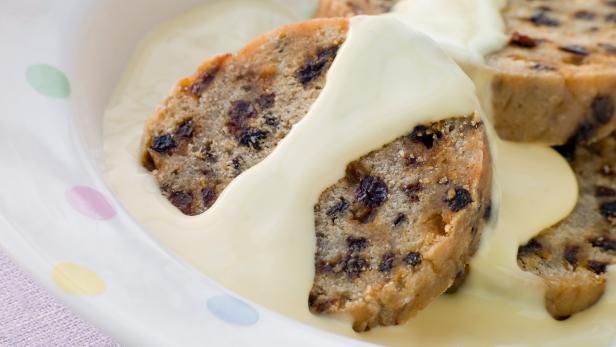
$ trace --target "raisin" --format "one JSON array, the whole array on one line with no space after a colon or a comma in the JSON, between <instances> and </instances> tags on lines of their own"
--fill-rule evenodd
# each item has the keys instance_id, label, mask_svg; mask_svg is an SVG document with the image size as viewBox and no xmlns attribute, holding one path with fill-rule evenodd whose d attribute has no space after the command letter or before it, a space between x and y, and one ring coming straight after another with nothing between
<instances>
[{"instance_id":1,"label":"raisin","mask_svg":"<svg viewBox=\"0 0 616 347\"><path fill-rule=\"evenodd\" d=\"M612 188L603 186L596 186L595 189L595 196L598 197L612 197L616 196L616 190Z\"/></svg>"},{"instance_id":2,"label":"raisin","mask_svg":"<svg viewBox=\"0 0 616 347\"><path fill-rule=\"evenodd\" d=\"M268 137L269 133L265 131L257 129L250 128L244 130L237 136L237 140L242 146L251 147L258 151L262 150L262 141Z\"/></svg>"},{"instance_id":3,"label":"raisin","mask_svg":"<svg viewBox=\"0 0 616 347\"><path fill-rule=\"evenodd\" d=\"M604 125L610 122L614 114L614 110L615 110L613 101L611 97L606 95L599 95L594 98L591 106L593 118L599 123Z\"/></svg>"},{"instance_id":4,"label":"raisin","mask_svg":"<svg viewBox=\"0 0 616 347\"><path fill-rule=\"evenodd\" d=\"M269 93L271 94L266 94L262 95L257 99L257 103L260 107L262 110L271 108L274 106L275 102L275 94L273 93Z\"/></svg>"},{"instance_id":5,"label":"raisin","mask_svg":"<svg viewBox=\"0 0 616 347\"><path fill-rule=\"evenodd\" d=\"M209 69L188 87L189 92L196 96L200 96L205 89L213 82L219 70L220 66L216 66Z\"/></svg>"},{"instance_id":6,"label":"raisin","mask_svg":"<svg viewBox=\"0 0 616 347\"><path fill-rule=\"evenodd\" d=\"M604 217L609 219L614 218L616 218L616 201L611 201L613 202L607 202L600 205L600 212Z\"/></svg>"},{"instance_id":7,"label":"raisin","mask_svg":"<svg viewBox=\"0 0 616 347\"><path fill-rule=\"evenodd\" d=\"M577 19L586 20L593 20L596 16L597 15L593 12L586 10L580 10L574 13L574 17Z\"/></svg>"},{"instance_id":8,"label":"raisin","mask_svg":"<svg viewBox=\"0 0 616 347\"><path fill-rule=\"evenodd\" d=\"M364 205L369 208L376 208L382 205L388 196L388 189L385 183L381 178L373 176L367 176L362 178L356 192L357 196L356 195L357 200Z\"/></svg>"},{"instance_id":9,"label":"raisin","mask_svg":"<svg viewBox=\"0 0 616 347\"><path fill-rule=\"evenodd\" d=\"M560 22L557 20L549 17L545 12L541 11L540 11L531 16L529 19L534 25L539 26L546 26L555 27L560 26Z\"/></svg>"},{"instance_id":10,"label":"raisin","mask_svg":"<svg viewBox=\"0 0 616 347\"><path fill-rule=\"evenodd\" d=\"M333 272L334 269L333 266L328 263L323 261L319 261L316 266L316 271L319 273L329 273Z\"/></svg>"},{"instance_id":11,"label":"raisin","mask_svg":"<svg viewBox=\"0 0 616 347\"><path fill-rule=\"evenodd\" d=\"M301 84L305 85L320 76L328 63L332 61L335 57L337 53L339 46L333 46L326 48L319 51L314 59L307 59L303 66L296 72L296 77Z\"/></svg>"},{"instance_id":12,"label":"raisin","mask_svg":"<svg viewBox=\"0 0 616 347\"><path fill-rule=\"evenodd\" d=\"M569 264L575 268L577 267L578 263L578 255L580 251L580 247L576 245L572 246L567 246L564 252L564 258Z\"/></svg>"},{"instance_id":13,"label":"raisin","mask_svg":"<svg viewBox=\"0 0 616 347\"><path fill-rule=\"evenodd\" d=\"M394 220L393 223L394 226L398 226L400 225L408 222L408 216L402 213L399 213Z\"/></svg>"},{"instance_id":14,"label":"raisin","mask_svg":"<svg viewBox=\"0 0 616 347\"><path fill-rule=\"evenodd\" d=\"M519 246L518 251L518 257L521 257L530 254L535 254L543 250L543 247L541 243L539 243L536 239L532 239L525 245Z\"/></svg>"},{"instance_id":15,"label":"raisin","mask_svg":"<svg viewBox=\"0 0 616 347\"><path fill-rule=\"evenodd\" d=\"M435 139L441 138L442 134L439 132L434 132L426 126L420 125L416 126L409 136L408 136L410 140L417 143L421 143L428 149L432 149L434 145Z\"/></svg>"},{"instance_id":16,"label":"raisin","mask_svg":"<svg viewBox=\"0 0 616 347\"><path fill-rule=\"evenodd\" d=\"M540 63L534 63L531 67L532 70L546 72L552 71L556 71L557 69L554 67L550 66Z\"/></svg>"},{"instance_id":17,"label":"raisin","mask_svg":"<svg viewBox=\"0 0 616 347\"><path fill-rule=\"evenodd\" d=\"M167 134L165 135L158 136L153 139L152 144L150 148L159 153L164 153L169 151L175 148L176 147L176 143L172 136Z\"/></svg>"},{"instance_id":18,"label":"raisin","mask_svg":"<svg viewBox=\"0 0 616 347\"><path fill-rule=\"evenodd\" d=\"M597 238L589 240L589 241L593 247L603 249L601 250L608 251L616 251L616 240L606 237L602 236Z\"/></svg>"},{"instance_id":19,"label":"raisin","mask_svg":"<svg viewBox=\"0 0 616 347\"><path fill-rule=\"evenodd\" d=\"M344 214L347 210L349 206L349 202L343 197L340 197L338 202L334 205L329 208L326 212L326 215L331 218L332 218L332 222L333 221L339 216Z\"/></svg>"},{"instance_id":20,"label":"raisin","mask_svg":"<svg viewBox=\"0 0 616 347\"><path fill-rule=\"evenodd\" d=\"M464 188L458 187L452 197L447 197L445 201L448 205L449 209L453 212L458 212L467 207L471 203L473 202L470 192Z\"/></svg>"},{"instance_id":21,"label":"raisin","mask_svg":"<svg viewBox=\"0 0 616 347\"><path fill-rule=\"evenodd\" d=\"M346 258L344 262L343 269L349 278L356 278L358 277L369 268L369 264L364 258L357 256L351 256Z\"/></svg>"},{"instance_id":22,"label":"raisin","mask_svg":"<svg viewBox=\"0 0 616 347\"><path fill-rule=\"evenodd\" d=\"M612 14L608 14L605 19L607 21L605 22L612 23L616 23L616 13L610 13Z\"/></svg>"},{"instance_id":23,"label":"raisin","mask_svg":"<svg viewBox=\"0 0 616 347\"><path fill-rule=\"evenodd\" d=\"M347 245L349 252L353 253L354 252L360 252L364 250L368 247L368 241L366 238L362 237L356 238L349 236L346 240Z\"/></svg>"},{"instance_id":24,"label":"raisin","mask_svg":"<svg viewBox=\"0 0 616 347\"><path fill-rule=\"evenodd\" d=\"M616 7L616 0L610 0L606 1L606 4L609 6Z\"/></svg>"},{"instance_id":25,"label":"raisin","mask_svg":"<svg viewBox=\"0 0 616 347\"><path fill-rule=\"evenodd\" d=\"M563 46L559 46L558 49L562 51L582 56L586 56L590 54L590 52L584 47L577 45L567 45Z\"/></svg>"},{"instance_id":26,"label":"raisin","mask_svg":"<svg viewBox=\"0 0 616 347\"><path fill-rule=\"evenodd\" d=\"M239 157L237 157L232 160L232 165L234 169L236 172L240 172L242 167L241 160Z\"/></svg>"},{"instance_id":27,"label":"raisin","mask_svg":"<svg viewBox=\"0 0 616 347\"><path fill-rule=\"evenodd\" d=\"M382 258L381 262L379 266L379 272L386 273L390 272L394 266L395 258L395 254L391 252L390 252L383 255Z\"/></svg>"},{"instance_id":28,"label":"raisin","mask_svg":"<svg viewBox=\"0 0 616 347\"><path fill-rule=\"evenodd\" d=\"M415 267L421 264L422 262L422 257L420 253L416 252L410 252L408 255L403 258L403 260L406 264L410 266Z\"/></svg>"},{"instance_id":29,"label":"raisin","mask_svg":"<svg viewBox=\"0 0 616 347\"><path fill-rule=\"evenodd\" d=\"M607 264L604 262L592 260L588 260L586 266L587 264L587 268L593 272L598 275L603 274L606 272L607 268Z\"/></svg>"},{"instance_id":30,"label":"raisin","mask_svg":"<svg viewBox=\"0 0 616 347\"><path fill-rule=\"evenodd\" d=\"M203 201L204 206L207 208L211 207L217 198L217 195L215 189L210 187L206 187L201 190L201 193Z\"/></svg>"},{"instance_id":31,"label":"raisin","mask_svg":"<svg viewBox=\"0 0 616 347\"><path fill-rule=\"evenodd\" d=\"M613 45L608 43L600 43L597 45L601 48L605 49L608 53L612 54L616 54L616 46Z\"/></svg>"},{"instance_id":32,"label":"raisin","mask_svg":"<svg viewBox=\"0 0 616 347\"><path fill-rule=\"evenodd\" d=\"M182 192L173 192L169 197L169 201L182 212L185 214L191 214L191 208L193 200L193 196L191 194Z\"/></svg>"},{"instance_id":33,"label":"raisin","mask_svg":"<svg viewBox=\"0 0 616 347\"><path fill-rule=\"evenodd\" d=\"M278 118L271 116L267 116L269 117L265 117L265 124L273 128L277 128L279 124L279 119L276 119Z\"/></svg>"},{"instance_id":34,"label":"raisin","mask_svg":"<svg viewBox=\"0 0 616 347\"><path fill-rule=\"evenodd\" d=\"M540 42L540 41L529 36L518 33L519 32L514 32L511 37L510 42L510 44L520 47L527 48L533 48L537 46Z\"/></svg>"},{"instance_id":35,"label":"raisin","mask_svg":"<svg viewBox=\"0 0 616 347\"><path fill-rule=\"evenodd\" d=\"M256 116L257 112L253 104L250 102L243 100L239 100L232 103L230 108L228 112L230 118L226 125L234 132L238 131L245 127L248 119Z\"/></svg>"},{"instance_id":36,"label":"raisin","mask_svg":"<svg viewBox=\"0 0 616 347\"><path fill-rule=\"evenodd\" d=\"M192 120L190 120L183 123L183 124L178 127L175 133L176 136L182 138L191 138L194 130Z\"/></svg>"}]
</instances>

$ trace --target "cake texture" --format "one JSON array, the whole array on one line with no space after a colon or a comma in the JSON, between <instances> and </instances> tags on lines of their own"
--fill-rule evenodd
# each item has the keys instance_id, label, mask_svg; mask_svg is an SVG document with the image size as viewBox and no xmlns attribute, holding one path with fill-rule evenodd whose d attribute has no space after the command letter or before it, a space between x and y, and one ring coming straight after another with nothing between
<instances>
[{"instance_id":1,"label":"cake texture","mask_svg":"<svg viewBox=\"0 0 616 347\"><path fill-rule=\"evenodd\" d=\"M546 284L546 292L545 296L546 306L551 315L557 319L564 319L596 303L602 297L606 284L606 273L608 265L616 264L616 135L612 135L594 144L572 148L561 148L570 161L579 181L580 195L574 211L565 219L554 226L543 231L539 235L520 247L518 253L518 262L521 268L540 276Z\"/></svg>"},{"instance_id":2,"label":"cake texture","mask_svg":"<svg viewBox=\"0 0 616 347\"><path fill-rule=\"evenodd\" d=\"M490 215L491 163L484 126L475 115L424 125L420 125L406 135L348 165L345 177L323 192L315 209L317 248L315 259L315 278L308 302L313 313L346 313L353 317L355 331L364 331L379 325L397 325L404 322L450 288L454 291L464 277L471 256L477 248L483 224Z\"/></svg>"},{"instance_id":3,"label":"cake texture","mask_svg":"<svg viewBox=\"0 0 616 347\"><path fill-rule=\"evenodd\" d=\"M485 127L477 113L460 115L432 124L418 124L405 135L349 164L345 177L322 193L314 208L316 244L314 285L306 301L312 312L319 314L338 313L352 315L356 331L364 331L379 325L393 325L402 323L451 287L453 291L464 277L470 257L477 248L483 223L489 214L492 173L490 154ZM266 157L276 145L307 112L325 84L327 72L347 34L348 19L319 19L283 27L259 38L235 55L225 55L206 61L192 77L182 80L145 126L142 148L142 163L155 177L163 194L182 212L188 215L196 215L210 208L231 180Z\"/></svg>"},{"instance_id":4,"label":"cake texture","mask_svg":"<svg viewBox=\"0 0 616 347\"><path fill-rule=\"evenodd\" d=\"M142 141L142 163L155 177L163 195L184 214L197 215L211 207L225 187L237 176L266 157L276 145L307 112L325 84L326 73L346 35L349 21L342 19L318 19L284 27L258 38L235 55L224 55L205 61L194 75L181 81L146 124Z\"/></svg>"},{"instance_id":5,"label":"cake texture","mask_svg":"<svg viewBox=\"0 0 616 347\"><path fill-rule=\"evenodd\" d=\"M565 0L561 1L539 0L509 0L503 14L509 41L504 48L486 57L489 72L493 75L492 90L492 102L493 124L501 138L512 141L540 143L550 145L562 145L568 143L589 143L606 136L616 129L615 107L616 93L616 2L608 0ZM392 9L398 0L322 0L317 15L323 17L351 16L358 14L378 14Z\"/></svg>"}]
</instances>

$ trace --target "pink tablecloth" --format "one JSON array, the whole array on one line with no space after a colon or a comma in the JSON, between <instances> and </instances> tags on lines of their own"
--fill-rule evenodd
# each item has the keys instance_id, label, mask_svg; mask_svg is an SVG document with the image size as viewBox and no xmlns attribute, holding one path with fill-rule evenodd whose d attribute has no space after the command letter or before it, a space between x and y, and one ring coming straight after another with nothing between
<instances>
[{"instance_id":1,"label":"pink tablecloth","mask_svg":"<svg viewBox=\"0 0 616 347\"><path fill-rule=\"evenodd\" d=\"M33 280L30 276L22 271L4 254L0 250L0 347L75 347L80 346L104 347L119 346L109 338L103 335L98 330L82 320L56 300L37 284Z\"/></svg>"}]
</instances>

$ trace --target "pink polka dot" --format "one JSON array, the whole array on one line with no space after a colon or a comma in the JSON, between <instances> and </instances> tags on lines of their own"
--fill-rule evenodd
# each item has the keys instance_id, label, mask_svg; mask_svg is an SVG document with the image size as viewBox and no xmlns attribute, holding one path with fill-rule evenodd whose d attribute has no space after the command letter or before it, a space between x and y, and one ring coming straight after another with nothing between
<instances>
[{"instance_id":1,"label":"pink polka dot","mask_svg":"<svg viewBox=\"0 0 616 347\"><path fill-rule=\"evenodd\" d=\"M95 189L85 186L76 186L67 191L66 196L68 202L75 210L88 217L99 220L105 220L113 218L116 214L115 210L103 195Z\"/></svg>"}]
</instances>

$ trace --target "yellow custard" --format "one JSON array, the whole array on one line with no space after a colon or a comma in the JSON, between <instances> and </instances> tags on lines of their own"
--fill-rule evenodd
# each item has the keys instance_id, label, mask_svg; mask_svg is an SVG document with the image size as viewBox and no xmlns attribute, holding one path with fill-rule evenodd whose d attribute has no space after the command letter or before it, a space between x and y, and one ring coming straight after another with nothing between
<instances>
[{"instance_id":1,"label":"yellow custard","mask_svg":"<svg viewBox=\"0 0 616 347\"><path fill-rule=\"evenodd\" d=\"M480 110L473 83L441 49L414 29L430 33L429 27L411 29L404 9L391 16L353 18L347 38L329 72L327 84L309 112L265 160L241 175L228 186L212 209L200 216L187 218L162 197L152 176L139 165L139 144L144 122L178 79L191 73L201 60L222 52L235 51L259 34L283 24L310 17L311 13L295 6L285 6L283 1L251 0L227 0L200 7L161 26L141 42L104 116L106 178L123 204L155 239L188 263L236 293L276 311L316 327L371 342L395 346L454 345L458 346L531 345L541 344L606 346L612 344L616 330L616 299L611 285L601 303L563 323L552 320L543 308L541 280L517 268L515 255L519 244L568 215L577 199L576 179L565 161L554 151L543 146L506 143L494 139L496 191L500 199L496 226L485 232L481 248L472 261L473 272L460 292L453 296L442 296L406 325L378 329L356 335L347 322L311 315L306 300L312 283L315 240L312 208L322 190L342 176L346 163L397 138L419 123ZM464 1L463 13L484 19L474 32L468 30L449 43L435 37L450 55L465 65L481 60L474 52L487 53L499 39L498 3ZM254 200L262 189L267 189L268 203ZM339 143L344 132L356 133L345 143ZM446 38L446 27L440 26L441 35ZM452 1L437 0L443 7ZM315 147L313 137L321 139ZM363 74L352 74L360 68Z\"/></svg>"}]
</instances>

